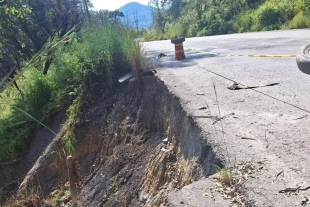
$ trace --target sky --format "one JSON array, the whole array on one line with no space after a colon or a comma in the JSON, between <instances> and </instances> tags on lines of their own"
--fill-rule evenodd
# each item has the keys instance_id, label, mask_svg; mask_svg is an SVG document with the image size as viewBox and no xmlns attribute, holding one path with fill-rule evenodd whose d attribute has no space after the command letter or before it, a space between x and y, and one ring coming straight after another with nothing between
<instances>
[{"instance_id":1,"label":"sky","mask_svg":"<svg viewBox=\"0 0 310 207\"><path fill-rule=\"evenodd\" d=\"M90 0L93 4L96 10L103 9L107 9L112 11L117 9L130 2L139 2L140 4L147 5L149 1L150 0Z\"/></svg>"}]
</instances>

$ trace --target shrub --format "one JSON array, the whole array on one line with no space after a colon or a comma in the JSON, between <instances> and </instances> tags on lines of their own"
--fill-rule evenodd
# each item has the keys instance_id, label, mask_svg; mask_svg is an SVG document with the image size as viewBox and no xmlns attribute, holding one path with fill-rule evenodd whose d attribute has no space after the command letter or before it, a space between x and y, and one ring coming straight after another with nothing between
<instances>
[{"instance_id":1,"label":"shrub","mask_svg":"<svg viewBox=\"0 0 310 207\"><path fill-rule=\"evenodd\" d=\"M205 36L210 34L208 30L205 28L204 28L196 34L198 35L196 36L200 37Z\"/></svg>"},{"instance_id":2,"label":"shrub","mask_svg":"<svg viewBox=\"0 0 310 207\"><path fill-rule=\"evenodd\" d=\"M296 5L297 6L295 6L298 11L303 11L309 13L310 7L310 1L308 0L297 0Z\"/></svg>"},{"instance_id":3,"label":"shrub","mask_svg":"<svg viewBox=\"0 0 310 207\"><path fill-rule=\"evenodd\" d=\"M189 37L193 37L197 36L198 30L198 24L194 23L193 23L188 26L188 30L186 36Z\"/></svg>"},{"instance_id":4,"label":"shrub","mask_svg":"<svg viewBox=\"0 0 310 207\"><path fill-rule=\"evenodd\" d=\"M305 15L303 11L300 11L292 20L289 24L289 28L292 29L305 28L309 28L310 26L310 17L309 15Z\"/></svg>"},{"instance_id":5,"label":"shrub","mask_svg":"<svg viewBox=\"0 0 310 207\"><path fill-rule=\"evenodd\" d=\"M254 22L253 17L253 11L248 11L243 13L242 13L235 17L233 21L232 28L234 32L242 32L251 31Z\"/></svg>"},{"instance_id":6,"label":"shrub","mask_svg":"<svg viewBox=\"0 0 310 207\"><path fill-rule=\"evenodd\" d=\"M273 25L279 23L279 19L281 16L281 15L277 6L274 4L270 2L266 2L266 3L259 7L257 11L257 19L259 24L263 27Z\"/></svg>"},{"instance_id":7,"label":"shrub","mask_svg":"<svg viewBox=\"0 0 310 207\"><path fill-rule=\"evenodd\" d=\"M295 6L294 2L288 1L268 1L262 5L255 11L256 21L257 21L256 26L253 26L258 30L267 30L278 29L284 24L289 21L294 17L295 13Z\"/></svg>"},{"instance_id":8,"label":"shrub","mask_svg":"<svg viewBox=\"0 0 310 207\"><path fill-rule=\"evenodd\" d=\"M181 36L186 36L188 29L188 24L184 21L178 21L180 22L169 24L167 25L167 29L166 36L169 40L170 39L176 36L180 37Z\"/></svg>"}]
</instances>

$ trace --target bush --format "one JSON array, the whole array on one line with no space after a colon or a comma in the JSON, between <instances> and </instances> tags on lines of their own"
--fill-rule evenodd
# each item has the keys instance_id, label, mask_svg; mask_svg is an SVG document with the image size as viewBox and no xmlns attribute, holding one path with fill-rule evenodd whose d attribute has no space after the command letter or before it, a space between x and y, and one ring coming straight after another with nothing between
<instances>
[{"instance_id":1,"label":"bush","mask_svg":"<svg viewBox=\"0 0 310 207\"><path fill-rule=\"evenodd\" d=\"M296 13L295 8L295 3L292 1L282 1L278 3L279 11L281 15L279 19L282 24L286 22L288 22L294 17Z\"/></svg>"},{"instance_id":2,"label":"bush","mask_svg":"<svg viewBox=\"0 0 310 207\"><path fill-rule=\"evenodd\" d=\"M204 28L196 34L198 35L196 36L201 37L209 35L209 31L205 28Z\"/></svg>"},{"instance_id":3,"label":"bush","mask_svg":"<svg viewBox=\"0 0 310 207\"><path fill-rule=\"evenodd\" d=\"M310 7L310 1L308 0L297 0L296 5L297 6L295 6L298 11L301 11L309 13Z\"/></svg>"},{"instance_id":4,"label":"bush","mask_svg":"<svg viewBox=\"0 0 310 207\"><path fill-rule=\"evenodd\" d=\"M191 24L188 26L188 30L186 36L189 37L193 37L197 36L198 30L198 25L196 23L192 23L194 24Z\"/></svg>"},{"instance_id":5,"label":"bush","mask_svg":"<svg viewBox=\"0 0 310 207\"><path fill-rule=\"evenodd\" d=\"M309 15L305 15L304 12L300 11L292 20L289 24L289 28L291 29L308 28L310 27L310 17Z\"/></svg>"},{"instance_id":6,"label":"bush","mask_svg":"<svg viewBox=\"0 0 310 207\"><path fill-rule=\"evenodd\" d=\"M169 24L167 26L167 30L166 35L167 39L170 39L176 36L180 37L182 36L186 36L187 34L188 29L188 25L187 23L183 21L178 21L180 22Z\"/></svg>"},{"instance_id":7,"label":"bush","mask_svg":"<svg viewBox=\"0 0 310 207\"><path fill-rule=\"evenodd\" d=\"M243 13L242 13L235 17L233 21L232 28L234 32L239 32L237 33L251 31L254 22L253 17L253 11L248 11Z\"/></svg>"},{"instance_id":8,"label":"bush","mask_svg":"<svg viewBox=\"0 0 310 207\"><path fill-rule=\"evenodd\" d=\"M289 21L294 17L295 13L295 6L294 2L288 1L278 1L272 2L268 1L259 7L255 12L256 19L257 21L256 26L253 26L258 30L267 30L278 29L284 24Z\"/></svg>"},{"instance_id":9,"label":"bush","mask_svg":"<svg viewBox=\"0 0 310 207\"><path fill-rule=\"evenodd\" d=\"M263 27L269 26L271 25L278 24L281 16L281 14L277 6L274 4L270 2L266 2L266 3L258 8L257 13L257 19L259 24Z\"/></svg>"}]
</instances>

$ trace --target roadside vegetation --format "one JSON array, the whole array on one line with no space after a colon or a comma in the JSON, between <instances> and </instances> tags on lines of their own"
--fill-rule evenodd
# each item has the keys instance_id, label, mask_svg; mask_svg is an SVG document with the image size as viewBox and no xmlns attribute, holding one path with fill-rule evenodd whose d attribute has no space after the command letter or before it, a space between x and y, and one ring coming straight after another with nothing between
<instances>
[{"instance_id":1,"label":"roadside vegetation","mask_svg":"<svg viewBox=\"0 0 310 207\"><path fill-rule=\"evenodd\" d=\"M169 39L175 36L184 36L189 37L237 33L255 31L262 31L284 29L291 29L306 28L310 27L310 0L219 0L196 0L192 1L186 0L166 0L162 1L156 0L151 0L150 5L154 7L154 24L151 30L146 31L144 35L146 40L165 39Z\"/></svg>"},{"instance_id":2,"label":"roadside vegetation","mask_svg":"<svg viewBox=\"0 0 310 207\"><path fill-rule=\"evenodd\" d=\"M43 127L55 134L46 124L47 120L60 113L65 113L67 117L67 131L63 139L64 146L68 154L74 154L76 141L74 133L75 124L82 107L88 104L88 98L90 94L102 95L103 91L112 90L115 86L118 77L130 71L137 72L146 66L139 42L135 41L136 37L141 35L141 31L127 28L121 23L120 18L125 15L118 11L90 11L91 4L89 0L78 1L72 0L47 1L43 0L26 0L22 1L0 1L0 152L0 164L12 162L22 157L26 152L32 140L34 130L38 127ZM165 0L161 1L151 0L150 4L154 7L154 24L152 29L143 32L146 40L164 39L176 36L184 36L188 37L274 29L305 28L310 26L310 2L306 0L225 0L221 1L213 0ZM229 183L232 178L231 174L222 174L224 178L228 177ZM51 202L57 203L61 194ZM8 200L0 196L0 206L2 200ZM37 197L31 198L36 201Z\"/></svg>"},{"instance_id":3,"label":"roadside vegetation","mask_svg":"<svg viewBox=\"0 0 310 207\"><path fill-rule=\"evenodd\" d=\"M81 6L79 2L69 1L58 1L64 10L63 15L55 26L33 29L33 38L21 33L21 37L16 37L14 33L6 34L4 28L0 27L3 37L10 41L3 41L0 47L2 52L0 62L1 79L0 86L1 91L0 96L0 163L11 162L21 157L27 150L32 138L33 131L37 126L49 128L44 124L46 119L56 114L66 112L68 119L68 131L65 137L64 144L69 153L74 153L74 145L77 141L72 132L76 118L89 93L99 93L104 90L111 90L115 84L116 78L131 70L142 69L143 57L140 52L140 44L134 41L135 32L125 28L119 21L120 14L115 12L91 12L83 10L75 14L80 17L80 21L73 23L74 16L67 20L74 6ZM3 5L4 11L1 17L7 21L14 21L18 23L11 25L23 31L20 21L26 21L25 18L44 14L44 10L36 11L30 5L29 10L23 11L24 6L13 5ZM35 47L35 37L42 33L44 29L53 31L51 35L47 35L45 41ZM63 28L65 20L73 24ZM6 53L11 47L13 51L10 54ZM19 49L19 44L30 43L24 45ZM57 12L52 13L56 19ZM13 41L14 35L18 44ZM9 13L14 8L16 12ZM36 3L45 3L38 0ZM73 4L67 8L68 3ZM11 60L12 56L17 58Z\"/></svg>"}]
</instances>

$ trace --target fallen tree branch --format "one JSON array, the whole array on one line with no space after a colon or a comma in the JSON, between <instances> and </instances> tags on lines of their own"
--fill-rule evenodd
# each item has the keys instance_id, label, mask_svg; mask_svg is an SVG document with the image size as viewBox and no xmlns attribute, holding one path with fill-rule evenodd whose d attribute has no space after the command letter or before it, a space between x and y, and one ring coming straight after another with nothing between
<instances>
[{"instance_id":1,"label":"fallen tree branch","mask_svg":"<svg viewBox=\"0 0 310 207\"><path fill-rule=\"evenodd\" d=\"M262 85L252 86L244 86L243 84L239 84L235 82L234 81L233 85L232 85L228 87L227 88L231 90L235 90L246 89L252 89L262 87L273 86L281 84L279 83L274 83Z\"/></svg>"},{"instance_id":2,"label":"fallen tree branch","mask_svg":"<svg viewBox=\"0 0 310 207\"><path fill-rule=\"evenodd\" d=\"M287 188L283 190L280 190L279 193L293 192L304 191L308 191L306 190L310 189L310 186L303 188L300 187L302 186L299 186L295 188Z\"/></svg>"}]
</instances>

